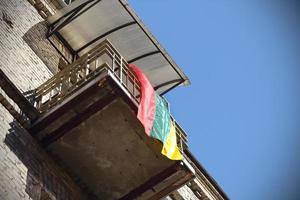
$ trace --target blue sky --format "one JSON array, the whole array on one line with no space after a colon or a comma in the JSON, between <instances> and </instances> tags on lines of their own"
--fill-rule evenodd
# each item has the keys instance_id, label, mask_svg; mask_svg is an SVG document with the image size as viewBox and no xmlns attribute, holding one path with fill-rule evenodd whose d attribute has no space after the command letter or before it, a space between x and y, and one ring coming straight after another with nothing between
<instances>
[{"instance_id":1,"label":"blue sky","mask_svg":"<svg viewBox=\"0 0 300 200\"><path fill-rule=\"evenodd\" d=\"M130 0L129 2L149 28L191 80L192 86L178 88L170 92L167 97L171 104L171 110L176 119L184 128L188 134L189 140L189 146L191 150L228 195L231 199L246 200L282 200L300 200L300 132L300 5L296 1L284 0L280 1L264 0L218 0L214 1L204 0L188 0L184 1L164 0Z\"/></svg>"}]
</instances>

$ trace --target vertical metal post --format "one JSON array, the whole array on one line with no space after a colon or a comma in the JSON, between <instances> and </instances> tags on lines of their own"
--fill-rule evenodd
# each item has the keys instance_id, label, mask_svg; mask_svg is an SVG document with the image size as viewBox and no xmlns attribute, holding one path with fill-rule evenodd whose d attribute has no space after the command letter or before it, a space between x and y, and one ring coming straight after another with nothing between
<instances>
[{"instance_id":1,"label":"vertical metal post","mask_svg":"<svg viewBox=\"0 0 300 200\"><path fill-rule=\"evenodd\" d=\"M113 55L112 66L112 70L114 74L115 66L115 52Z\"/></svg>"},{"instance_id":2,"label":"vertical metal post","mask_svg":"<svg viewBox=\"0 0 300 200\"><path fill-rule=\"evenodd\" d=\"M41 101L42 101L40 96L37 100L37 108L40 109L41 107Z\"/></svg>"},{"instance_id":3,"label":"vertical metal post","mask_svg":"<svg viewBox=\"0 0 300 200\"><path fill-rule=\"evenodd\" d=\"M86 67L86 75L84 76L87 76L89 74L90 64L87 64Z\"/></svg>"},{"instance_id":4,"label":"vertical metal post","mask_svg":"<svg viewBox=\"0 0 300 200\"><path fill-rule=\"evenodd\" d=\"M183 151L183 147L182 138L180 134L180 146L182 153Z\"/></svg>"},{"instance_id":5,"label":"vertical metal post","mask_svg":"<svg viewBox=\"0 0 300 200\"><path fill-rule=\"evenodd\" d=\"M50 97L49 95L49 102L52 100L53 90L52 88L49 93Z\"/></svg>"},{"instance_id":6,"label":"vertical metal post","mask_svg":"<svg viewBox=\"0 0 300 200\"><path fill-rule=\"evenodd\" d=\"M125 83L128 89L129 89L128 81L129 71L128 66L126 66L126 72Z\"/></svg>"},{"instance_id":7,"label":"vertical metal post","mask_svg":"<svg viewBox=\"0 0 300 200\"><path fill-rule=\"evenodd\" d=\"M123 68L122 64L123 66L123 58L121 55L120 61L121 65L120 63L120 76L119 74L121 85L123 81L122 80Z\"/></svg>"},{"instance_id":8,"label":"vertical metal post","mask_svg":"<svg viewBox=\"0 0 300 200\"><path fill-rule=\"evenodd\" d=\"M135 78L133 76L133 94L132 94L134 98L135 99L136 99L135 92Z\"/></svg>"},{"instance_id":9,"label":"vertical metal post","mask_svg":"<svg viewBox=\"0 0 300 200\"><path fill-rule=\"evenodd\" d=\"M59 90L58 96L58 100L60 100L62 92L62 85L63 85L62 81L62 77L60 77Z\"/></svg>"},{"instance_id":10,"label":"vertical metal post","mask_svg":"<svg viewBox=\"0 0 300 200\"><path fill-rule=\"evenodd\" d=\"M86 69L85 73L85 76L86 78L89 73L90 64L89 63L90 57L89 59L90 55L89 53L87 57Z\"/></svg>"},{"instance_id":11,"label":"vertical metal post","mask_svg":"<svg viewBox=\"0 0 300 200\"><path fill-rule=\"evenodd\" d=\"M99 67L98 64L99 63L98 58L97 58L95 62L95 69L97 69Z\"/></svg>"},{"instance_id":12,"label":"vertical metal post","mask_svg":"<svg viewBox=\"0 0 300 200\"><path fill-rule=\"evenodd\" d=\"M68 85L70 88L71 82L71 71L69 71L68 76Z\"/></svg>"}]
</instances>

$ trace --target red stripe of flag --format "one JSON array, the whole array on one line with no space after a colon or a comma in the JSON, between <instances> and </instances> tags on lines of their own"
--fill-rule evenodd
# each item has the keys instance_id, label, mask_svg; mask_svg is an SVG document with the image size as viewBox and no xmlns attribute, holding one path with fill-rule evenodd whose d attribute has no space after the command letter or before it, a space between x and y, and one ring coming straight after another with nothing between
<instances>
[{"instance_id":1,"label":"red stripe of flag","mask_svg":"<svg viewBox=\"0 0 300 200\"><path fill-rule=\"evenodd\" d=\"M138 79L140 83L141 95L141 100L139 105L137 117L143 125L145 130L145 132L149 137L152 128L154 119L155 117L156 101L156 97L155 92L151 84L147 78L141 70L133 64L129 64L130 69L134 72Z\"/></svg>"}]
</instances>

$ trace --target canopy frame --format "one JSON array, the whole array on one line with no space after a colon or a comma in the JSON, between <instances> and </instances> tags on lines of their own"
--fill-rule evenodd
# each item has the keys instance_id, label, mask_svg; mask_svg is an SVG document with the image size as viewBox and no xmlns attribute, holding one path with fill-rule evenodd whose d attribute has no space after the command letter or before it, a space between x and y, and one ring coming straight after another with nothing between
<instances>
[{"instance_id":1,"label":"canopy frame","mask_svg":"<svg viewBox=\"0 0 300 200\"><path fill-rule=\"evenodd\" d=\"M118 0L118 1L132 18L132 21L125 23L111 29L89 41L79 48L75 49L66 41L59 31L69 24L74 20L79 17L90 9L97 4L103 0L88 0L75 8L64 14L49 25L49 27L47 35L48 39L53 35L57 36L57 37L71 54L73 61L79 57L79 53L89 47L93 44L107 36L117 31L133 25L137 25L143 32L155 47L155 50L146 53L130 59L127 63L132 63L138 60L154 55L159 54L163 56L163 57L178 75L181 78L170 81L168 81L157 86L154 88L157 90L161 87L171 84L175 84L170 88L169 88L160 94L164 94L181 84L187 85L190 84L189 80L179 68L177 65L161 46L158 42L146 28L145 26L128 5L125 0ZM63 56L66 60L68 59ZM62 54L61 52L58 53Z\"/></svg>"}]
</instances>

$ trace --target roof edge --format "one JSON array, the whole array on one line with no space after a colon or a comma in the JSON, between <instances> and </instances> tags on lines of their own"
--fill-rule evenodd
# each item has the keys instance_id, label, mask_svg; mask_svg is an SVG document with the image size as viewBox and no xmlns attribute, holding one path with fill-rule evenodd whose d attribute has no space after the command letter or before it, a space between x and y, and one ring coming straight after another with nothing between
<instances>
[{"instance_id":1,"label":"roof edge","mask_svg":"<svg viewBox=\"0 0 300 200\"><path fill-rule=\"evenodd\" d=\"M223 200L229 200L229 197L227 195L218 184L215 179L211 176L209 174L206 170L195 157L187 148L184 152L188 157L196 166L205 177L211 183L214 188L219 194L220 195L225 199Z\"/></svg>"}]
</instances>

